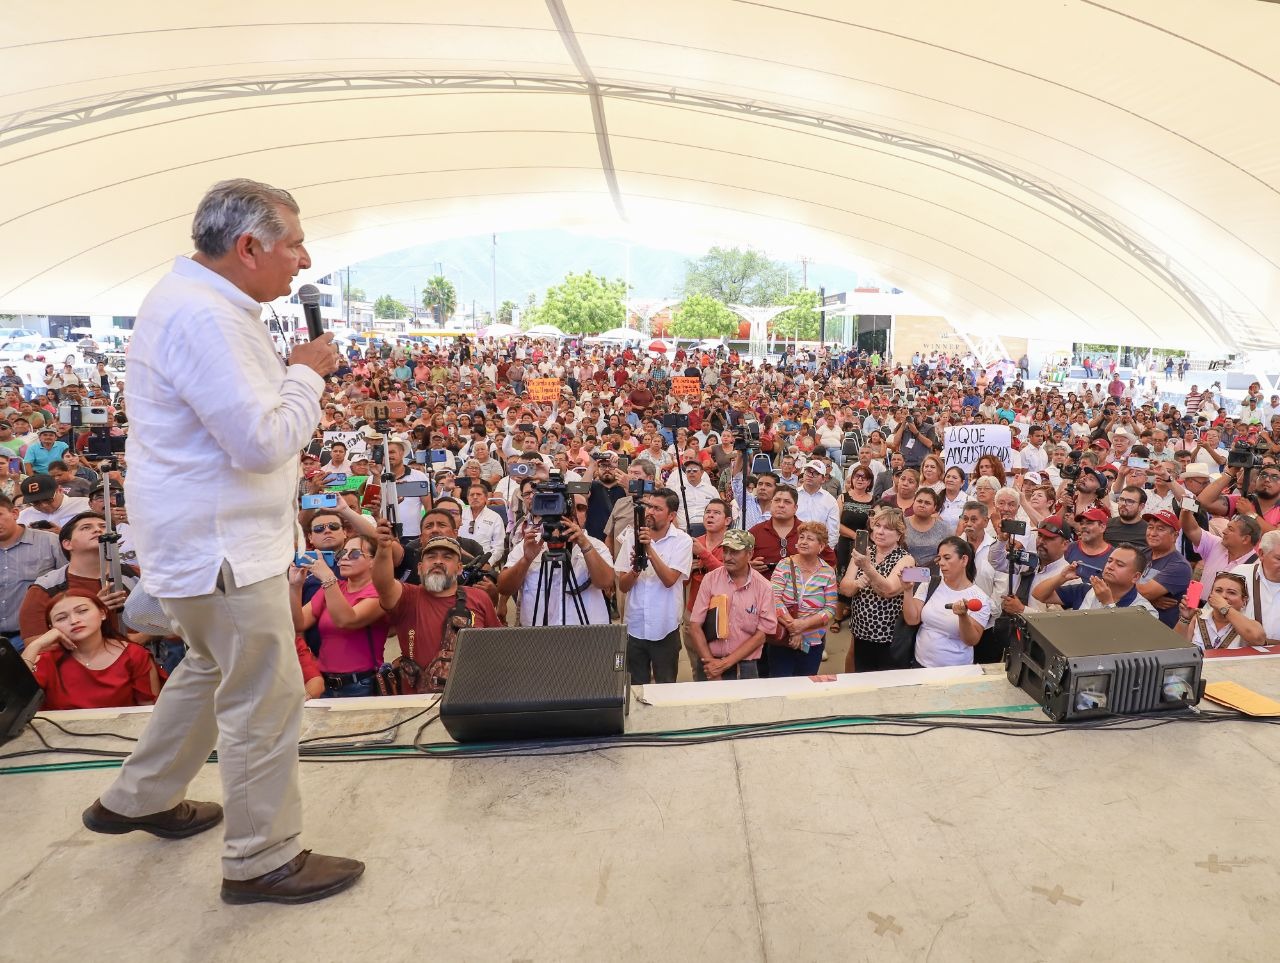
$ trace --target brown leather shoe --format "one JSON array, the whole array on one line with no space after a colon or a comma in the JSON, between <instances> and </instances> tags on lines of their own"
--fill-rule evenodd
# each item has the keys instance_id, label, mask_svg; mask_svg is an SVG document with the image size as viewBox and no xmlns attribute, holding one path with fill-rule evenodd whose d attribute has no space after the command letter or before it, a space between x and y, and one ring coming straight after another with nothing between
<instances>
[{"instance_id":1,"label":"brown leather shoe","mask_svg":"<svg viewBox=\"0 0 1280 963\"><path fill-rule=\"evenodd\" d=\"M249 880L223 880L221 894L223 901L234 905L261 902L274 902L292 904L314 901L336 894L354 884L364 871L365 865L361 862L345 858L315 854L305 849L297 857L273 871Z\"/></svg>"},{"instance_id":2,"label":"brown leather shoe","mask_svg":"<svg viewBox=\"0 0 1280 963\"><path fill-rule=\"evenodd\" d=\"M194 836L219 824L223 818L223 808L216 803L184 801L168 811L140 817L126 817L104 807L98 799L84 811L82 817L83 824L92 831L105 834L121 834L142 830L164 838L176 839Z\"/></svg>"}]
</instances>

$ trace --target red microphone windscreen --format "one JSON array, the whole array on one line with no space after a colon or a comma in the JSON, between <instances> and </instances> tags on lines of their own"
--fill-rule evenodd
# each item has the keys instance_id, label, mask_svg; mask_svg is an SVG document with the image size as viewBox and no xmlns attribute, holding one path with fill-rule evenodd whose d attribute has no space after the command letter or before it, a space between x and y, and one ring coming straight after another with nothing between
<instances>
[{"instance_id":1,"label":"red microphone windscreen","mask_svg":"<svg viewBox=\"0 0 1280 963\"><path fill-rule=\"evenodd\" d=\"M975 599L968 599L966 602L966 606L969 611L976 612L981 610L982 606L982 601Z\"/></svg>"}]
</instances>

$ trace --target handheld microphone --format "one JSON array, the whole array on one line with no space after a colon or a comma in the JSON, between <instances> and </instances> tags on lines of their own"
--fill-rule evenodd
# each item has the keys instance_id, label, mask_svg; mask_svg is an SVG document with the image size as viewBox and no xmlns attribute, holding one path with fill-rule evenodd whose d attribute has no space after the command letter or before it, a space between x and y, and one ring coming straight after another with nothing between
<instances>
[{"instance_id":1,"label":"handheld microphone","mask_svg":"<svg viewBox=\"0 0 1280 963\"><path fill-rule=\"evenodd\" d=\"M972 612L980 611L982 607L982 602L977 599L968 599L965 604L967 609Z\"/></svg>"},{"instance_id":2,"label":"handheld microphone","mask_svg":"<svg viewBox=\"0 0 1280 963\"><path fill-rule=\"evenodd\" d=\"M323 334L319 303L321 295L319 289L313 284L304 284L297 292L298 299L302 305L309 337L309 340L315 340Z\"/></svg>"}]
</instances>

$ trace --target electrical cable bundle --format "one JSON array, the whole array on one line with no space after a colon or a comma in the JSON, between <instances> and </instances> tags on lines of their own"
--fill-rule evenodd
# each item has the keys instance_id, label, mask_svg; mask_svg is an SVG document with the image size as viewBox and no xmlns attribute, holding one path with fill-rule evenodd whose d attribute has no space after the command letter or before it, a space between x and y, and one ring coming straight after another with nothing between
<instances>
[{"instance_id":1,"label":"electrical cable bundle","mask_svg":"<svg viewBox=\"0 0 1280 963\"><path fill-rule=\"evenodd\" d=\"M851 736L916 737L943 730L958 730L1018 738L1049 736L1071 732L1137 732L1175 724L1211 725L1226 722L1280 725L1280 719L1251 717L1233 712L1184 711L1112 716L1067 723L1015 715L1040 709L1038 705L1005 706L994 709L870 715L836 715L763 723L727 724L589 738L491 743L422 742L424 732L439 719L438 700L409 717L379 729L307 738L298 743L302 762L340 763L420 759L479 759L578 755L616 749L691 747L737 741L817 733ZM87 757L64 763L32 763L0 767L0 776L117 767L129 753L125 751L51 745L33 723L32 728L43 747L0 755L0 761L52 754ZM425 716L411 744L372 745L355 743L350 740L395 733L402 726ZM109 732L74 732L50 719L36 718L75 738L113 738L131 743L137 739Z\"/></svg>"}]
</instances>

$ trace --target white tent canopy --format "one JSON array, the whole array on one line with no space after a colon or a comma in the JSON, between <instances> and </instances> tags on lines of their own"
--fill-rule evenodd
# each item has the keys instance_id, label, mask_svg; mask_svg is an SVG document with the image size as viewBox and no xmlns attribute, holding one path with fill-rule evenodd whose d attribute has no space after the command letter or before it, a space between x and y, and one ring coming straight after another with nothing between
<instances>
[{"instance_id":1,"label":"white tent canopy","mask_svg":"<svg viewBox=\"0 0 1280 963\"><path fill-rule=\"evenodd\" d=\"M281 0L274 5L61 2L10 5L0 57L0 246L0 311L129 314L175 254L187 251L193 206L210 182L240 175L290 188L301 204L317 277L353 261L437 238L552 224L694 240L767 244L772 253L846 262L914 292L969 330L1160 346L1273 346L1280 334L1280 4L1243 0L984 0L980 3L714 0L658 0L636 5L596 0L498 0L482 4Z\"/></svg>"}]
</instances>

